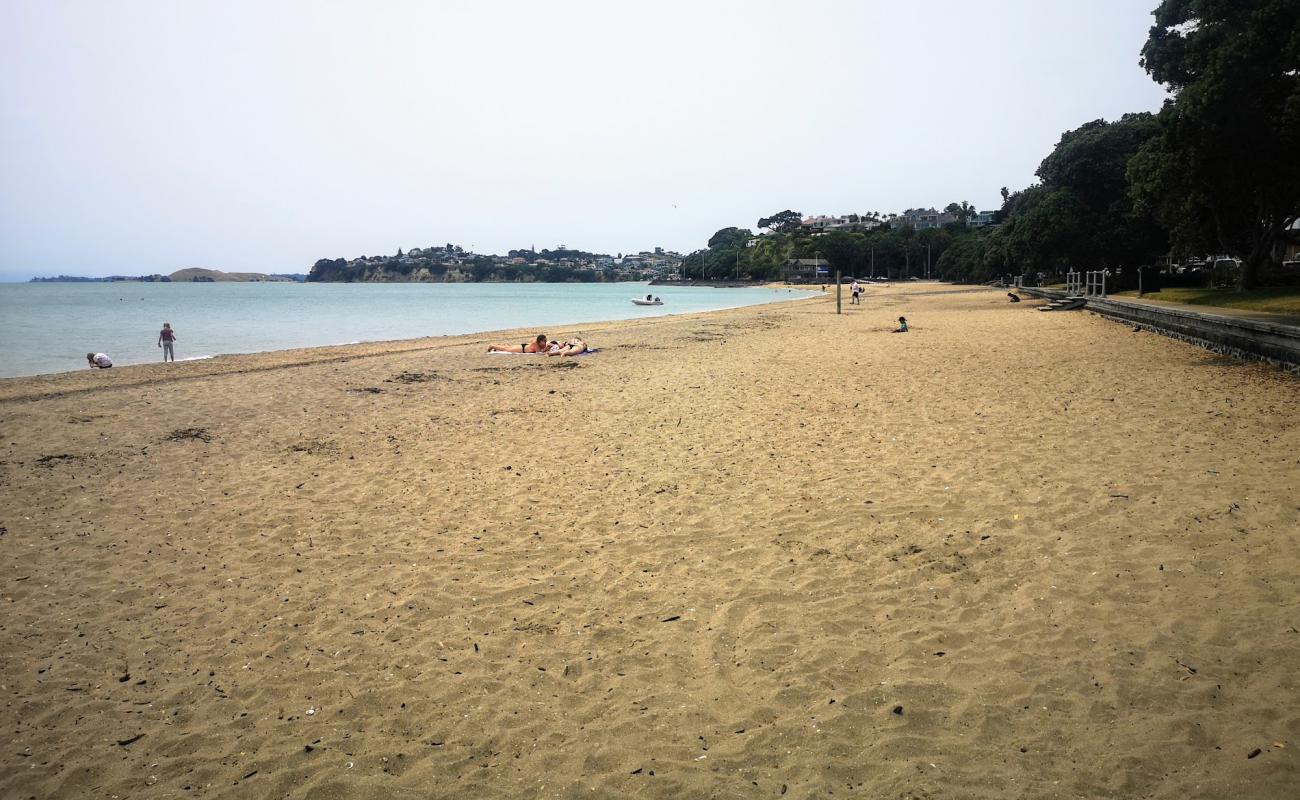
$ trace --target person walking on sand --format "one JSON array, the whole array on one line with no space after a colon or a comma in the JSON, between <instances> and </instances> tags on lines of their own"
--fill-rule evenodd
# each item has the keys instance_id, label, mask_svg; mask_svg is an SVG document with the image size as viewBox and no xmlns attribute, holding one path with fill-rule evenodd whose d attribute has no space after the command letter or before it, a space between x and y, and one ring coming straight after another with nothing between
<instances>
[{"instance_id":1,"label":"person walking on sand","mask_svg":"<svg viewBox=\"0 0 1300 800\"><path fill-rule=\"evenodd\" d=\"M545 352L547 348L547 336L544 334L538 334L533 341L520 344L494 344L490 345L487 352L490 353L496 352L533 354Z\"/></svg>"},{"instance_id":2,"label":"person walking on sand","mask_svg":"<svg viewBox=\"0 0 1300 800\"><path fill-rule=\"evenodd\" d=\"M110 357L103 353L87 353L86 357L90 368L107 369L112 367L113 363Z\"/></svg>"},{"instance_id":3,"label":"person walking on sand","mask_svg":"<svg viewBox=\"0 0 1300 800\"><path fill-rule=\"evenodd\" d=\"M163 359L164 363L169 360L174 362L174 349L173 345L176 340L175 334L169 322L164 322L158 338L158 346L163 349Z\"/></svg>"},{"instance_id":4,"label":"person walking on sand","mask_svg":"<svg viewBox=\"0 0 1300 800\"><path fill-rule=\"evenodd\" d=\"M861 287L858 281L854 280L851 287L851 304L860 304L860 299Z\"/></svg>"}]
</instances>

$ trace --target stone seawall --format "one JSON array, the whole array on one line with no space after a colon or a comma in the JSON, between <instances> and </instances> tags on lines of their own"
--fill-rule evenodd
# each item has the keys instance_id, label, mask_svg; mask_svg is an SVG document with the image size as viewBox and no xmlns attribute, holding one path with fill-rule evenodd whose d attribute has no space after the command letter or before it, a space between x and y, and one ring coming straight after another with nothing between
<instances>
[{"instance_id":1,"label":"stone seawall","mask_svg":"<svg viewBox=\"0 0 1300 800\"><path fill-rule=\"evenodd\" d=\"M1102 316L1197 345L1218 353L1245 360L1262 361L1277 365L1290 372L1300 374L1300 327L1256 319L1223 315L1108 298L1089 298L1085 309ZM1025 288L1024 292L1035 296L1054 299L1065 295L1059 290Z\"/></svg>"}]
</instances>

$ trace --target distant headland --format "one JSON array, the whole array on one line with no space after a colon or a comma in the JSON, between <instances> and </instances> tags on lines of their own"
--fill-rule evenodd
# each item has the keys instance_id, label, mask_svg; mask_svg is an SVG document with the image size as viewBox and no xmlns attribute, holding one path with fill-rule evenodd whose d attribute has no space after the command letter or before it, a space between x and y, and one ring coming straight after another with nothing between
<instances>
[{"instance_id":1,"label":"distant headland","mask_svg":"<svg viewBox=\"0 0 1300 800\"><path fill-rule=\"evenodd\" d=\"M354 258L320 259L313 265L306 279L312 282L601 282L649 280L677 273L683 260L680 254L657 247L650 251L612 255L587 252L560 245L553 250L529 248L510 251L505 255L478 254L448 242L445 246L417 247L388 256L361 256Z\"/></svg>"},{"instance_id":2,"label":"distant headland","mask_svg":"<svg viewBox=\"0 0 1300 800\"><path fill-rule=\"evenodd\" d=\"M206 268L192 267L178 270L168 275L156 274L137 276L116 275L101 277L70 276L62 275L55 277L33 277L30 282L37 283L79 283L102 282L197 282L201 283L214 282L301 282L307 280L307 275L299 273L276 273L270 274L251 272L227 272Z\"/></svg>"}]
</instances>

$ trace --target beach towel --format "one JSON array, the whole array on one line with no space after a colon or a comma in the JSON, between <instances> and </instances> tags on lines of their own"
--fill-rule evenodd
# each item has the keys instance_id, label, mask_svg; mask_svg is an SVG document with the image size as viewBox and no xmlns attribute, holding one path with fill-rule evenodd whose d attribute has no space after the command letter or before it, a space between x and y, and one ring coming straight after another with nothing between
<instances>
[{"instance_id":1,"label":"beach towel","mask_svg":"<svg viewBox=\"0 0 1300 800\"><path fill-rule=\"evenodd\" d=\"M513 355L536 356L547 355L544 353L518 353L502 351L494 351L486 354L491 355ZM599 351L599 348L589 348L583 352L571 357L591 355Z\"/></svg>"}]
</instances>

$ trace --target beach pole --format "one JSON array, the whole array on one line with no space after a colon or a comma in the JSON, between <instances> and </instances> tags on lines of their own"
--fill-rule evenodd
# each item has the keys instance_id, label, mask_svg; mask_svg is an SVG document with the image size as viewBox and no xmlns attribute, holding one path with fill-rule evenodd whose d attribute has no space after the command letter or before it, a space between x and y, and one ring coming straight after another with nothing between
<instances>
[{"instance_id":1,"label":"beach pole","mask_svg":"<svg viewBox=\"0 0 1300 800\"><path fill-rule=\"evenodd\" d=\"M836 302L837 314L842 314L842 300L841 302L842 292L841 275L840 270L837 269L835 274L836 292Z\"/></svg>"}]
</instances>

